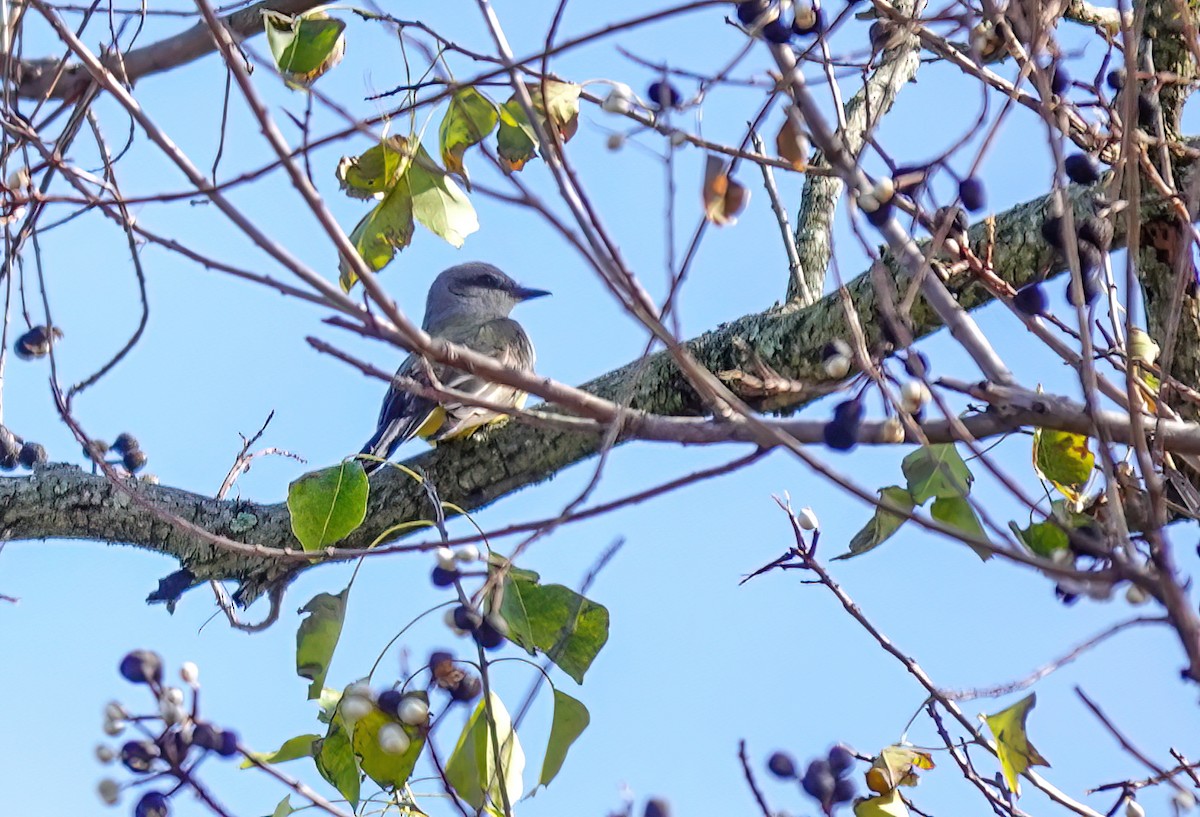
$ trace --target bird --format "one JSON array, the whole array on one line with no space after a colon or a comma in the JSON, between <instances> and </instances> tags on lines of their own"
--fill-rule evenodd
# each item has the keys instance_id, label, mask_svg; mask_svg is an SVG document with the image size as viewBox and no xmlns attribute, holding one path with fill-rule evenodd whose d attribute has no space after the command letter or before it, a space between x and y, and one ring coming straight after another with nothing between
<instances>
[{"instance_id":1,"label":"bird","mask_svg":"<svg viewBox=\"0 0 1200 817\"><path fill-rule=\"evenodd\" d=\"M536 361L535 348L523 327L508 316L518 303L552 294L547 291L522 286L496 267L484 262L470 262L441 271L429 289L422 329L432 337L455 343L492 358L513 369L531 371ZM384 398L375 433L362 449L364 469L369 475L383 465L400 445L419 435L432 444L467 437L481 427L506 420L507 415L480 406L462 402L437 402L392 385ZM430 372L443 387L468 394L490 403L520 408L525 404L526 393L510 386L493 382L442 364L430 363L414 352L400 366L396 376L431 385Z\"/></svg>"}]
</instances>

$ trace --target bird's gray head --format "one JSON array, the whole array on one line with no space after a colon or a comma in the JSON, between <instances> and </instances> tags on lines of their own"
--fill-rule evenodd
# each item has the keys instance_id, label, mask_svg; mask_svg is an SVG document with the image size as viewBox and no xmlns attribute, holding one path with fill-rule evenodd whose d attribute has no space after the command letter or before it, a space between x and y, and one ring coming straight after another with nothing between
<instances>
[{"instance_id":1,"label":"bird's gray head","mask_svg":"<svg viewBox=\"0 0 1200 817\"><path fill-rule=\"evenodd\" d=\"M427 331L434 331L447 322L468 318L472 320L485 321L508 316L517 303L550 294L545 291L522 287L495 266L479 261L451 267L438 275L429 291L423 328Z\"/></svg>"}]
</instances>

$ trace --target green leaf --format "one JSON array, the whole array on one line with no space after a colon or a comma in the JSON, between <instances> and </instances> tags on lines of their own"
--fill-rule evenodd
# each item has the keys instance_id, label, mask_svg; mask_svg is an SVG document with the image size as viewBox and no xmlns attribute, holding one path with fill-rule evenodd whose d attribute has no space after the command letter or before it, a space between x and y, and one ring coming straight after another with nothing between
<instances>
[{"instance_id":1,"label":"green leaf","mask_svg":"<svg viewBox=\"0 0 1200 817\"><path fill-rule=\"evenodd\" d=\"M360 461L348 461L335 466L306 474L290 484L287 503L293 532L305 551L314 551L341 540L359 527L365 518L369 488L369 482Z\"/></svg>"},{"instance_id":2,"label":"green leaf","mask_svg":"<svg viewBox=\"0 0 1200 817\"><path fill-rule=\"evenodd\" d=\"M901 786L915 786L920 782L916 770L928 770L936 768L931 755L906 746L890 745L882 749L865 775L865 780L868 788L878 794L885 794Z\"/></svg>"},{"instance_id":3,"label":"green leaf","mask_svg":"<svg viewBox=\"0 0 1200 817\"><path fill-rule=\"evenodd\" d=\"M989 540L977 515L967 499L963 497L940 497L934 500L930 513L932 517L950 527L969 535ZM982 560L986 561L992 556L991 551L966 542Z\"/></svg>"},{"instance_id":4,"label":"green leaf","mask_svg":"<svg viewBox=\"0 0 1200 817\"><path fill-rule=\"evenodd\" d=\"M1062 525L1047 521L1045 522L1034 522L1024 529L1018 528L1015 523L1010 523L1010 528L1020 541L1036 554L1046 558L1051 558L1056 551L1067 548L1069 544L1069 538Z\"/></svg>"},{"instance_id":5,"label":"green leaf","mask_svg":"<svg viewBox=\"0 0 1200 817\"><path fill-rule=\"evenodd\" d=\"M417 153L406 174L411 192L413 216L425 227L457 248L462 246L466 236L478 230L479 223L473 206L455 182L436 165L423 146L418 145Z\"/></svg>"},{"instance_id":6,"label":"green leaf","mask_svg":"<svg viewBox=\"0 0 1200 817\"><path fill-rule=\"evenodd\" d=\"M290 804L290 794L289 794L279 802L272 813L271 817L288 817L297 810Z\"/></svg>"},{"instance_id":7,"label":"green leaf","mask_svg":"<svg viewBox=\"0 0 1200 817\"><path fill-rule=\"evenodd\" d=\"M849 551L834 558L839 559L847 559L869 551L887 539L907 520L907 516L894 512L910 513L914 507L912 495L906 490L897 486L889 486L879 490L881 505L876 508L872 518L852 539L849 545ZM885 506L895 510L886 510Z\"/></svg>"},{"instance_id":8,"label":"green leaf","mask_svg":"<svg viewBox=\"0 0 1200 817\"><path fill-rule=\"evenodd\" d=\"M384 194L395 184L411 159L408 147L408 140L403 137L392 136L356 157L343 157L336 168L335 174L343 191L353 198L368 199Z\"/></svg>"},{"instance_id":9,"label":"green leaf","mask_svg":"<svg viewBox=\"0 0 1200 817\"><path fill-rule=\"evenodd\" d=\"M537 142L534 130L524 110L516 98L511 98L499 108L499 129L497 135L497 151L503 167L510 171L520 171L528 161L537 154Z\"/></svg>"},{"instance_id":10,"label":"green leaf","mask_svg":"<svg viewBox=\"0 0 1200 817\"><path fill-rule=\"evenodd\" d=\"M298 676L311 680L307 699L312 700L322 695L325 677L342 630L349 586L336 596L325 593L317 594L301 609L301 613L309 613L308 617L302 620L297 632L297 643L296 662Z\"/></svg>"},{"instance_id":11,"label":"green leaf","mask_svg":"<svg viewBox=\"0 0 1200 817\"><path fill-rule=\"evenodd\" d=\"M482 809L489 802L498 807L503 801L500 785L504 786L510 804L520 799L523 789L522 777L525 761L525 756L506 710L499 698L493 693L478 704L467 723L445 768L446 778L459 796L476 810ZM486 708L488 699L495 730L489 726ZM493 732L496 744L500 749L498 763L493 744Z\"/></svg>"},{"instance_id":12,"label":"green leaf","mask_svg":"<svg viewBox=\"0 0 1200 817\"><path fill-rule=\"evenodd\" d=\"M1078 501L1091 478L1095 463L1095 456L1090 450L1090 439L1085 436L1056 430L1036 428L1033 437L1033 456L1035 469L1042 478L1051 482L1065 496L1074 502Z\"/></svg>"},{"instance_id":13,"label":"green leaf","mask_svg":"<svg viewBox=\"0 0 1200 817\"><path fill-rule=\"evenodd\" d=\"M342 59L345 49L344 30L346 25L343 21L330 18L321 11L293 17L270 11L263 14L269 47L277 67L289 87L302 88L310 85Z\"/></svg>"},{"instance_id":14,"label":"green leaf","mask_svg":"<svg viewBox=\"0 0 1200 817\"><path fill-rule=\"evenodd\" d=\"M320 740L315 756L315 762L320 775L338 790L349 803L352 809L357 809L360 793L360 774L355 754L343 720L339 715L332 720L326 737Z\"/></svg>"},{"instance_id":15,"label":"green leaf","mask_svg":"<svg viewBox=\"0 0 1200 817\"><path fill-rule=\"evenodd\" d=\"M1040 755L1030 742L1026 729L1026 723L1029 713L1036 704L1036 694L1032 692L1029 696L995 715L987 716L985 720L997 743L997 752L1005 779L1011 792L1018 797L1020 793L1020 784L1019 777L1031 766L1049 766L1048 762Z\"/></svg>"},{"instance_id":16,"label":"green leaf","mask_svg":"<svg viewBox=\"0 0 1200 817\"><path fill-rule=\"evenodd\" d=\"M562 691L554 689L554 709L551 730L539 780L539 785L548 785L560 770L570 747L588 726L590 721L590 715L585 705Z\"/></svg>"},{"instance_id":17,"label":"green leaf","mask_svg":"<svg viewBox=\"0 0 1200 817\"><path fill-rule=\"evenodd\" d=\"M405 175L391 189L387 194L358 224L349 236L351 241L369 269L377 272L392 260L397 250L402 250L410 244L415 226L412 195ZM339 264L339 281L343 290L348 292L357 281L357 275L343 258Z\"/></svg>"},{"instance_id":18,"label":"green leaf","mask_svg":"<svg viewBox=\"0 0 1200 817\"><path fill-rule=\"evenodd\" d=\"M439 143L442 160L448 172L459 175L467 182L468 176L463 161L464 152L481 141L494 130L499 120L499 114L494 103L473 87L466 87L458 90L452 97L439 129Z\"/></svg>"},{"instance_id":19,"label":"green leaf","mask_svg":"<svg viewBox=\"0 0 1200 817\"><path fill-rule=\"evenodd\" d=\"M907 485L916 505L923 505L931 497L966 497L974 478L953 444L939 444L929 446L922 446L905 457L902 463L902 470L907 480Z\"/></svg>"},{"instance_id":20,"label":"green leaf","mask_svg":"<svg viewBox=\"0 0 1200 817\"><path fill-rule=\"evenodd\" d=\"M251 758L265 764L276 764L314 755L314 742L321 738L316 734L305 734L291 738L284 742L280 748L272 752L257 752L249 754ZM241 763L240 768L249 768L257 765L248 759Z\"/></svg>"},{"instance_id":21,"label":"green leaf","mask_svg":"<svg viewBox=\"0 0 1200 817\"><path fill-rule=\"evenodd\" d=\"M855 817L908 817L909 811L897 790L891 789L885 794L861 799L855 802L853 809Z\"/></svg>"},{"instance_id":22,"label":"green leaf","mask_svg":"<svg viewBox=\"0 0 1200 817\"><path fill-rule=\"evenodd\" d=\"M425 729L402 725L411 742L408 749L402 754L390 754L381 749L378 738L379 729L386 723L397 723L396 720L377 708L373 708L369 714L354 723L353 728L352 745L360 760L361 770L383 788L402 787L411 775L425 743ZM427 703L427 697L424 692L416 694L424 696Z\"/></svg>"},{"instance_id":23,"label":"green leaf","mask_svg":"<svg viewBox=\"0 0 1200 817\"><path fill-rule=\"evenodd\" d=\"M535 574L509 571L505 577L501 614L509 626L508 639L533 655L540 651L578 683L582 683L584 675L608 638L609 614L606 608L561 585L540 585Z\"/></svg>"}]
</instances>

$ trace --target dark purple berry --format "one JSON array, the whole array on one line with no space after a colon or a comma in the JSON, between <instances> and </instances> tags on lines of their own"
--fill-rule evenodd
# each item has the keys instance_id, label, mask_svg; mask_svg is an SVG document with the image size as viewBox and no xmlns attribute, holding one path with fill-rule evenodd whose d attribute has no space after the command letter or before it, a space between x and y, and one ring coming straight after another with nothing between
<instances>
[{"instance_id":1,"label":"dark purple berry","mask_svg":"<svg viewBox=\"0 0 1200 817\"><path fill-rule=\"evenodd\" d=\"M986 207L986 198L984 186L981 180L976 177L969 177L961 182L959 186L959 198L965 208L973 212L978 212Z\"/></svg>"},{"instance_id":2,"label":"dark purple berry","mask_svg":"<svg viewBox=\"0 0 1200 817\"><path fill-rule=\"evenodd\" d=\"M796 777L796 769L794 761L789 754L782 752L775 752L770 757L767 765L772 774L782 779L792 779Z\"/></svg>"},{"instance_id":3,"label":"dark purple berry","mask_svg":"<svg viewBox=\"0 0 1200 817\"><path fill-rule=\"evenodd\" d=\"M127 471L131 473L135 473L146 466L148 459L146 454L139 449L134 449L124 453L122 462Z\"/></svg>"},{"instance_id":4,"label":"dark purple berry","mask_svg":"<svg viewBox=\"0 0 1200 817\"><path fill-rule=\"evenodd\" d=\"M1013 306L1021 313L1031 317L1045 315L1047 308L1047 298L1040 283L1034 282L1023 287L1016 292L1013 299Z\"/></svg>"},{"instance_id":5,"label":"dark purple berry","mask_svg":"<svg viewBox=\"0 0 1200 817\"><path fill-rule=\"evenodd\" d=\"M1100 178L1100 166L1096 159L1087 153L1074 153L1064 159L1064 168L1069 179L1078 184L1092 184Z\"/></svg>"},{"instance_id":6,"label":"dark purple berry","mask_svg":"<svg viewBox=\"0 0 1200 817\"><path fill-rule=\"evenodd\" d=\"M238 753L239 736L235 730L224 729L220 731L220 741L214 750L219 755L223 757L230 757Z\"/></svg>"},{"instance_id":7,"label":"dark purple berry","mask_svg":"<svg viewBox=\"0 0 1200 817\"><path fill-rule=\"evenodd\" d=\"M504 635L495 627L485 619L473 632L473 636L476 642L483 648L488 650L497 648L504 642Z\"/></svg>"},{"instance_id":8,"label":"dark purple berry","mask_svg":"<svg viewBox=\"0 0 1200 817\"><path fill-rule=\"evenodd\" d=\"M456 701L467 702L472 701L480 695L482 688L482 683L479 677L472 675L466 675L459 683L449 690L452 699Z\"/></svg>"},{"instance_id":9,"label":"dark purple berry","mask_svg":"<svg viewBox=\"0 0 1200 817\"><path fill-rule=\"evenodd\" d=\"M153 763L160 755L158 746L150 741L129 741L123 745L120 754L121 762L131 771L135 773L145 773L149 771Z\"/></svg>"},{"instance_id":10,"label":"dark purple berry","mask_svg":"<svg viewBox=\"0 0 1200 817\"><path fill-rule=\"evenodd\" d=\"M643 813L645 817L669 817L670 813L669 805L666 800L659 798L654 798L647 801Z\"/></svg>"},{"instance_id":11,"label":"dark purple berry","mask_svg":"<svg viewBox=\"0 0 1200 817\"><path fill-rule=\"evenodd\" d=\"M149 791L142 796L135 808L134 817L166 817L169 813L169 807L167 797L159 791Z\"/></svg>"},{"instance_id":12,"label":"dark purple berry","mask_svg":"<svg viewBox=\"0 0 1200 817\"><path fill-rule=\"evenodd\" d=\"M398 716L398 707L404 695L398 690L394 689L389 689L380 693L377 699L377 705L380 710L394 717Z\"/></svg>"},{"instance_id":13,"label":"dark purple berry","mask_svg":"<svg viewBox=\"0 0 1200 817\"><path fill-rule=\"evenodd\" d=\"M833 415L835 420L846 422L852 422L857 423L861 421L864 413L864 407L861 401L857 400L846 400L835 405Z\"/></svg>"},{"instance_id":14,"label":"dark purple berry","mask_svg":"<svg viewBox=\"0 0 1200 817\"><path fill-rule=\"evenodd\" d=\"M854 448L858 441L858 424L851 425L834 420L826 424L823 428L823 438L826 445L836 450L848 451Z\"/></svg>"},{"instance_id":15,"label":"dark purple berry","mask_svg":"<svg viewBox=\"0 0 1200 817\"><path fill-rule=\"evenodd\" d=\"M893 212L893 200L880 203L873 209L869 210L863 209L867 220L872 226L881 227L889 221Z\"/></svg>"},{"instance_id":16,"label":"dark purple berry","mask_svg":"<svg viewBox=\"0 0 1200 817\"><path fill-rule=\"evenodd\" d=\"M754 25L758 20L769 8L769 3L762 0L746 0L737 4L736 14L740 22L745 26L750 27Z\"/></svg>"},{"instance_id":17,"label":"dark purple berry","mask_svg":"<svg viewBox=\"0 0 1200 817\"><path fill-rule=\"evenodd\" d=\"M648 96L652 104L660 110L677 107L680 103L681 98L678 92L669 82L663 81L655 81L649 87L648 92Z\"/></svg>"},{"instance_id":18,"label":"dark purple berry","mask_svg":"<svg viewBox=\"0 0 1200 817\"><path fill-rule=\"evenodd\" d=\"M856 760L853 754L843 746L838 745L831 748L828 754L828 762L833 773L839 778L845 776L852 768Z\"/></svg>"},{"instance_id":19,"label":"dark purple berry","mask_svg":"<svg viewBox=\"0 0 1200 817\"><path fill-rule=\"evenodd\" d=\"M460 605L454 609L453 614L455 625L459 630L472 631L479 627L482 622L482 616L475 610L465 605Z\"/></svg>"},{"instance_id":20,"label":"dark purple berry","mask_svg":"<svg viewBox=\"0 0 1200 817\"><path fill-rule=\"evenodd\" d=\"M831 799L833 803L843 803L852 801L856 795L856 786L853 778L845 777L837 780L835 785Z\"/></svg>"},{"instance_id":21,"label":"dark purple berry","mask_svg":"<svg viewBox=\"0 0 1200 817\"><path fill-rule=\"evenodd\" d=\"M116 452L123 455L129 452L140 448L138 441L133 435L127 432L122 432L111 445L111 449Z\"/></svg>"},{"instance_id":22,"label":"dark purple berry","mask_svg":"<svg viewBox=\"0 0 1200 817\"><path fill-rule=\"evenodd\" d=\"M231 730L220 729L207 723L198 723L193 731L192 738L193 744L215 752L225 758L237 753L238 736L236 732Z\"/></svg>"},{"instance_id":23,"label":"dark purple berry","mask_svg":"<svg viewBox=\"0 0 1200 817\"><path fill-rule=\"evenodd\" d=\"M823 759L817 759L810 763L801 782L801 786L806 793L823 804L831 801L837 781L827 761Z\"/></svg>"},{"instance_id":24,"label":"dark purple berry","mask_svg":"<svg viewBox=\"0 0 1200 817\"><path fill-rule=\"evenodd\" d=\"M1125 82L1125 73L1124 69L1112 69L1106 76L1106 82L1110 89L1117 91L1121 90L1124 86Z\"/></svg>"},{"instance_id":25,"label":"dark purple berry","mask_svg":"<svg viewBox=\"0 0 1200 817\"><path fill-rule=\"evenodd\" d=\"M443 568L439 566L434 568L431 575L431 579L433 584L438 587L444 587L453 585L459 575L457 571Z\"/></svg>"},{"instance_id":26,"label":"dark purple berry","mask_svg":"<svg viewBox=\"0 0 1200 817\"><path fill-rule=\"evenodd\" d=\"M791 27L780 18L776 18L762 27L761 33L764 38L770 42L783 45L789 43L793 33Z\"/></svg>"},{"instance_id":27,"label":"dark purple berry","mask_svg":"<svg viewBox=\"0 0 1200 817\"><path fill-rule=\"evenodd\" d=\"M1066 68L1057 62L1052 65L1050 81L1051 91L1056 95L1061 96L1065 94L1071 85L1072 79Z\"/></svg>"},{"instance_id":28,"label":"dark purple berry","mask_svg":"<svg viewBox=\"0 0 1200 817\"><path fill-rule=\"evenodd\" d=\"M158 654L147 650L134 650L126 655L119 664L119 673L128 681L134 683L150 683L157 684L161 683L163 675L162 659Z\"/></svg>"},{"instance_id":29,"label":"dark purple berry","mask_svg":"<svg viewBox=\"0 0 1200 817\"><path fill-rule=\"evenodd\" d=\"M27 468L46 463L48 459L46 449L41 444L30 442L26 442L22 446L18 455L18 459L21 465Z\"/></svg>"},{"instance_id":30,"label":"dark purple berry","mask_svg":"<svg viewBox=\"0 0 1200 817\"><path fill-rule=\"evenodd\" d=\"M21 359L26 360L43 357L49 353L51 345L54 341L62 337L62 331L56 327L48 327L40 325L33 327L18 338L14 346L14 353Z\"/></svg>"}]
</instances>

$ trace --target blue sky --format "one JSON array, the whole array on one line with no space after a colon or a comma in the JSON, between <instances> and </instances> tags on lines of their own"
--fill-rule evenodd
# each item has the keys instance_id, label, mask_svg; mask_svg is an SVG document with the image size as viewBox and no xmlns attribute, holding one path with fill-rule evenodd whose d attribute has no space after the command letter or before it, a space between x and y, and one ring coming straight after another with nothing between
<instances>
[{"instance_id":1,"label":"blue sky","mask_svg":"<svg viewBox=\"0 0 1200 817\"><path fill-rule=\"evenodd\" d=\"M589 706L593 719L554 784L518 808L526 815L606 814L626 795L668 797L679 815L756 810L736 758L738 739L746 739L772 806L799 815L813 812L796 788L767 779L761 762L779 747L805 760L841 740L868 754L899 738L924 694L841 610L830 594L790 573L737 581L790 545L790 526L770 497L786 492L821 516L825 555L838 553L871 513L786 454L775 453L752 468L564 529L533 546L522 565L574 586L612 541L626 542L589 594L612 612L611 638L581 687L557 673L554 681ZM0 591L22 600L0 608L1 707L0 782L8 814L100 813L94 783L108 772L92 759L105 702L150 703L114 671L122 653L140 646L201 665L205 714L263 750L318 726L294 667L295 610L315 593L344 588L351 565L310 569L289 589L280 623L253 637L228 630L204 587L187 595L173 616L141 601L175 565L148 552L90 542L8 543L0 554ZM385 386L309 349L306 334L332 340L388 369L403 353L357 340L320 323L328 313L204 270L153 246L144 249L151 313L146 336L126 362L78 401L78 419L96 437L136 432L163 483L206 494L216 492L242 441L276 411L264 441L306 458L308 466L283 458L261 459L236 487L244 498L277 502L297 475L354 452L370 434ZM833 572L866 613L945 688L969 688L1013 681L1133 611L1122 601L1062 608L1048 582L937 537L907 529L869 556L835 564ZM634 359L646 344L646 333L620 312L581 260L537 215L476 195L481 229L458 251L423 230L381 278L411 317L419 317L428 283L446 265L481 258L556 296L521 307L518 316L538 344L540 372L567 383L580 383ZM1143 774L1088 715L1071 690L1078 683L1156 760L1196 733L1195 691L1177 681L1181 652L1165 631L1127 632L1040 684L1030 730L1056 784L1076 797L1090 786ZM41 249L54 320L67 331L57 358L64 384L86 377L125 341L139 312L124 236L97 216L86 216L43 236ZM616 153L604 141L623 122L588 106L569 151L609 230L651 293L665 291L663 138L643 132ZM737 226L709 230L679 303L685 336L771 305L786 292L786 257L756 171L741 174L755 195ZM744 40L715 6L555 58L553 69L573 82L608 77L642 90L654 75L615 50L703 73L727 61ZM329 685L342 686L363 674L397 630L450 595L429 586L429 557L371 559L356 582ZM954 70L931 64L904 93L878 137L901 164L932 157L974 127L978 92ZM136 88L143 106L200 166L212 165L224 77L220 62L211 56ZM394 36L343 11L349 23L347 59L318 86L362 115L386 108L361 98L406 81ZM291 251L335 279L336 253L278 170L231 197ZM1044 133L1025 111L1012 116L982 165L996 211L1045 190L1051 175ZM51 459L82 463L78 448L53 414L45 364L9 360L4 382L4 424L47 445ZM592 501L616 498L746 452L631 443L612 455ZM249 268L286 276L206 204L183 202L133 208L141 223ZM476 518L486 529L556 512L579 493L596 467L588 461L482 511ZM978 318L1022 381L1073 391L1063 369L1033 349L1017 321L990 308ZM286 791L262 776L209 760L202 776L235 815L267 814ZM703 134L717 141L736 141L762 98L759 89L720 89L704 105ZM141 140L118 168L127 195L185 189L185 179ZM367 208L337 193L336 160L371 146L358 136L312 153L313 175L341 223L350 229ZM220 180L268 162L270 151L235 95ZM980 807L943 752L914 797L932 815ZM692 147L677 152L676 255L699 223L702 154ZM488 48L474 3L398 7L469 47ZM857 451L849 455L815 452L871 490L899 480L901 452ZM502 1L495 6L518 54L538 48L554 5ZM447 644L465 652L434 614L399 642L411 665ZM563 35L588 31L644 8L620 3L569 5ZM282 112L303 113L304 100L261 67L253 77L290 140L298 135ZM972 376L964 356L942 334L921 345L938 375ZM997 463L1032 486L1028 438L1017 437L994 448ZM514 709L535 674L522 663L502 662L495 671L501 693ZM533 769L539 766L550 706L543 697L521 734ZM1018 507L977 469L977 491L997 519L1021 519ZM863 270L865 257L841 220L836 263L848 278ZM107 136L119 144L129 125L112 101L97 106ZM534 162L521 179L550 203L556 192L544 165ZM1195 570L1190 531L1175 531L1185 571ZM802 179L781 175L780 191L794 212ZM503 178L477 160L469 165L481 183L503 188ZM761 76L769 61L760 46L738 72ZM998 711L1014 698L965 703L967 713ZM936 745L937 737L923 721L908 734L918 745ZM184 25L170 18L147 29L142 43ZM303 760L287 770L331 793ZM187 796L173 803L180 816L208 813ZM864 43L866 23L855 23L840 48ZM334 116L316 113L318 134L337 127ZM764 132L769 143L783 117L777 108ZM72 158L93 168L93 153L81 146ZM1046 804L1028 792L1021 805L1034 812ZM964 151L952 164L964 171L974 155ZM382 665L399 672L395 647ZM1080 60L1100 57L1093 43ZM428 780L413 789L437 794ZM459 78L475 70L459 60Z\"/></svg>"}]
</instances>

